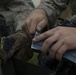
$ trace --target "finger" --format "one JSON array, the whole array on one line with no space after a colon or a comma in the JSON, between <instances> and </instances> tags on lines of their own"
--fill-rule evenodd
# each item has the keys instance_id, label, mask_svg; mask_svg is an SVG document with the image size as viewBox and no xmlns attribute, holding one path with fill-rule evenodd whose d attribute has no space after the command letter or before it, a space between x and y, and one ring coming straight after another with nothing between
<instances>
[{"instance_id":1,"label":"finger","mask_svg":"<svg viewBox=\"0 0 76 75\"><path fill-rule=\"evenodd\" d=\"M36 31L36 29L38 24L38 20L33 20L35 19L31 20L30 30L30 34L34 34Z\"/></svg>"},{"instance_id":2,"label":"finger","mask_svg":"<svg viewBox=\"0 0 76 75\"><path fill-rule=\"evenodd\" d=\"M53 35L54 33L54 29L52 29L50 30L45 32L41 34L33 39L34 42L38 42L39 41L47 38Z\"/></svg>"},{"instance_id":3,"label":"finger","mask_svg":"<svg viewBox=\"0 0 76 75\"><path fill-rule=\"evenodd\" d=\"M46 26L47 22L47 21L43 19L37 26L37 31L40 31Z\"/></svg>"},{"instance_id":4,"label":"finger","mask_svg":"<svg viewBox=\"0 0 76 75\"><path fill-rule=\"evenodd\" d=\"M59 50L59 49L63 44L62 40L61 40L59 41L58 41L52 46L50 51L49 54L50 58L54 59L56 54L57 50Z\"/></svg>"},{"instance_id":5,"label":"finger","mask_svg":"<svg viewBox=\"0 0 76 75\"><path fill-rule=\"evenodd\" d=\"M58 40L58 34L57 34L53 36L52 36L45 40L45 41L42 47L41 51L45 54L46 54L49 47L53 45L52 44Z\"/></svg>"},{"instance_id":6,"label":"finger","mask_svg":"<svg viewBox=\"0 0 76 75\"><path fill-rule=\"evenodd\" d=\"M66 45L62 45L60 49L57 51L56 55L56 59L60 61L61 60L63 55L66 51L67 49Z\"/></svg>"}]
</instances>

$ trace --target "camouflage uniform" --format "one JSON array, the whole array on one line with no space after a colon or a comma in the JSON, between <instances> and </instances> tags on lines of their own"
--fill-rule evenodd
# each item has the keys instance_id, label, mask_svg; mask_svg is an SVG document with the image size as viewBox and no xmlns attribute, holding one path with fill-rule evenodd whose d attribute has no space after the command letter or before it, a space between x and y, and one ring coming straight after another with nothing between
<instances>
[{"instance_id":1,"label":"camouflage uniform","mask_svg":"<svg viewBox=\"0 0 76 75\"><path fill-rule=\"evenodd\" d=\"M24 21L26 17L30 12L30 11L34 10L32 9L34 8L32 3L31 0L14 0L12 1L8 0L4 0L5 2L4 3L6 4L4 4L6 8L7 11L12 14L13 18L12 16L11 19L14 19L10 21L8 25L10 24L10 22L14 23L15 29L16 31L21 30L22 30L21 27L22 26ZM53 22L54 22L61 13L67 6L70 2L70 6L72 7L73 12L71 13L75 14L76 12L76 10L74 10L76 5L75 2L76 4L76 0L43 0L42 3L36 8L41 8L45 10L50 21ZM12 22L13 21L15 22Z\"/></svg>"},{"instance_id":2,"label":"camouflage uniform","mask_svg":"<svg viewBox=\"0 0 76 75\"><path fill-rule=\"evenodd\" d=\"M4 17L6 21L7 25L11 25L11 22L15 27L15 31L21 30L21 27L19 26L23 25L23 23L26 17L30 12L31 11L33 10L32 2L28 0L0 0L0 5L1 3L0 8L0 15L1 13Z\"/></svg>"},{"instance_id":3,"label":"camouflage uniform","mask_svg":"<svg viewBox=\"0 0 76 75\"><path fill-rule=\"evenodd\" d=\"M72 14L75 15L76 13L75 6L76 8L76 0L43 0L42 3L37 7L40 8L41 8L45 10L49 19L51 22L52 23L53 21L54 23L57 18L61 13L67 6L70 2L70 5L72 10Z\"/></svg>"},{"instance_id":4,"label":"camouflage uniform","mask_svg":"<svg viewBox=\"0 0 76 75\"><path fill-rule=\"evenodd\" d=\"M21 50L16 54L18 57L18 58L23 59L27 59L27 56L33 54L31 52L27 51L29 47L27 46L28 44L27 42L29 41L30 37L29 40L27 34L23 31L22 30L21 26L24 24L24 20L25 20L27 16L33 9L34 8L32 3L31 0L0 0L0 15L1 15L5 18L6 24L7 25L14 25L14 29L16 32L17 33L10 36L11 37L12 37L19 40L20 41L20 45L18 41L17 44L15 44L18 48L19 51L19 47ZM64 9L67 7L68 3L71 3L70 0L43 0L42 3L36 8L41 8L45 10L49 20L52 22L50 23L54 22ZM74 9L75 9L75 4L76 6L75 2L76 4L76 0L71 0L72 2L71 6L73 10L73 14L74 14L76 13ZM11 54L12 56L15 51L14 47L13 49L10 53L9 56L9 58ZM25 43L24 45L24 41L25 39ZM29 54L27 53L31 53L32 54ZM19 44L19 46L16 45ZM22 46L21 49L20 46L21 46ZM27 49L27 50L24 49L28 48Z\"/></svg>"},{"instance_id":5,"label":"camouflage uniform","mask_svg":"<svg viewBox=\"0 0 76 75\"><path fill-rule=\"evenodd\" d=\"M15 32L15 33L7 37L10 38L14 38L16 41L12 48L9 52L7 56L9 58L13 56L13 55L17 58L21 60L27 60L31 58L33 54L32 49L31 51L30 45L31 40L27 35L22 29L21 26L23 25L24 21L29 13L33 10L33 5L31 1L27 0L0 0L0 19L4 18L5 21L7 26L12 26L11 30ZM1 52L3 50L0 50L0 57L1 59L6 60L7 59L5 54L5 56L1 54L2 53L4 52ZM30 44L28 44L29 42Z\"/></svg>"}]
</instances>

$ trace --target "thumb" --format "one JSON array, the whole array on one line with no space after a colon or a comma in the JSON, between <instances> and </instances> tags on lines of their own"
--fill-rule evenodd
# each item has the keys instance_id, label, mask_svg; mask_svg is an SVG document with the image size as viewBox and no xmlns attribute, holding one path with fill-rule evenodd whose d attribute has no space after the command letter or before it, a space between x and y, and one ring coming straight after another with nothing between
<instances>
[{"instance_id":1,"label":"thumb","mask_svg":"<svg viewBox=\"0 0 76 75\"><path fill-rule=\"evenodd\" d=\"M47 21L43 20L37 25L37 31L39 31L39 32L47 25Z\"/></svg>"}]
</instances>

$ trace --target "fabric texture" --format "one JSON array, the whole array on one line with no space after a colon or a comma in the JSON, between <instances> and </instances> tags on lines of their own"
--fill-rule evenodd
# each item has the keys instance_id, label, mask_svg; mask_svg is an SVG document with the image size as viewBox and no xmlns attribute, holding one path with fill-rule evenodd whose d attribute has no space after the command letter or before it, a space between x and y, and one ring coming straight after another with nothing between
<instances>
[{"instance_id":1,"label":"fabric texture","mask_svg":"<svg viewBox=\"0 0 76 75\"><path fill-rule=\"evenodd\" d=\"M2 48L0 51L0 56L2 60L6 60L12 57L13 56L18 59L23 60L25 61L30 59L33 55L33 53L30 47L31 42L31 38L30 40L29 38L25 32L23 31L22 30L21 26L22 26L24 21L25 21L26 18L33 9L34 8L33 4L31 0L0 0L0 16L4 18L6 26L9 26L11 31L8 33L12 34L8 36L8 38L12 38L15 39L15 42L13 46L7 55L5 52L3 52ZM11 32L14 34L9 33Z\"/></svg>"},{"instance_id":2,"label":"fabric texture","mask_svg":"<svg viewBox=\"0 0 76 75\"><path fill-rule=\"evenodd\" d=\"M71 9L75 11L71 11L75 14L76 14L75 10L76 4L75 2L76 0L43 0L39 6L36 8L40 8L45 10L48 17L50 21L50 23L52 23L56 21L56 20L64 9L66 8L69 3L70 3Z\"/></svg>"}]
</instances>

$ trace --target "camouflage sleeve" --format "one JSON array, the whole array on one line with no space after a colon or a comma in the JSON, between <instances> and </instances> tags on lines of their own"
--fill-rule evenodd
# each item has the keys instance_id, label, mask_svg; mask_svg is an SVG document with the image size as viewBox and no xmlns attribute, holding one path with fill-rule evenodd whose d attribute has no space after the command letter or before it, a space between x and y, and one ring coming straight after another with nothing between
<instances>
[{"instance_id":1,"label":"camouflage sleeve","mask_svg":"<svg viewBox=\"0 0 76 75\"><path fill-rule=\"evenodd\" d=\"M31 1L27 0L9 0L8 7L9 10L13 12L14 22L15 31L22 30L21 26L22 26L26 17L33 9L33 5Z\"/></svg>"},{"instance_id":2,"label":"camouflage sleeve","mask_svg":"<svg viewBox=\"0 0 76 75\"><path fill-rule=\"evenodd\" d=\"M62 11L66 8L70 0L43 0L39 6L37 7L40 8L41 8L45 10L49 19L51 22L52 24L60 14L61 12Z\"/></svg>"}]
</instances>

